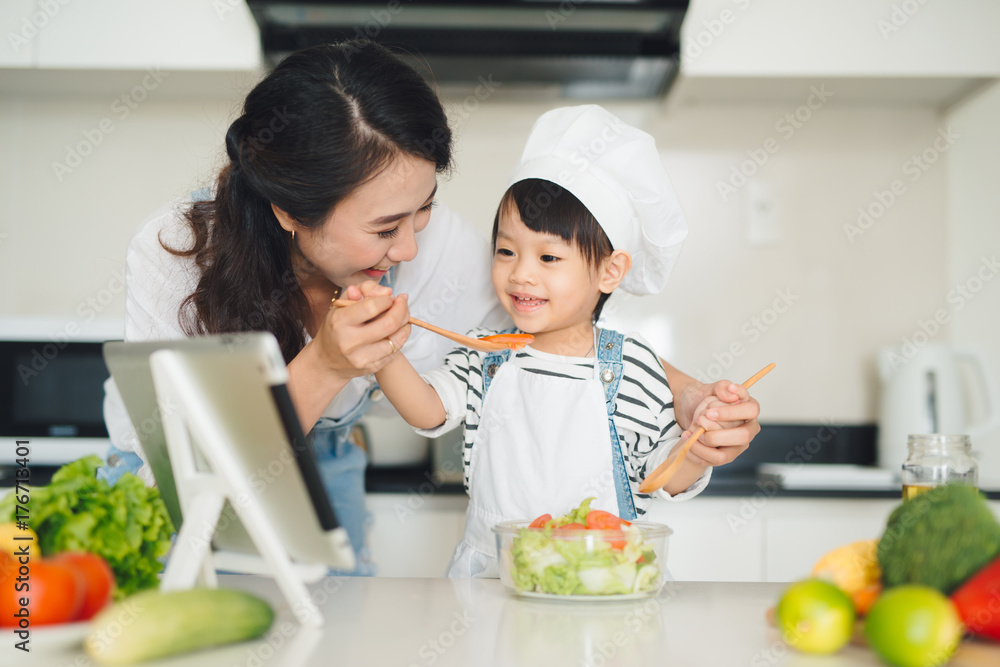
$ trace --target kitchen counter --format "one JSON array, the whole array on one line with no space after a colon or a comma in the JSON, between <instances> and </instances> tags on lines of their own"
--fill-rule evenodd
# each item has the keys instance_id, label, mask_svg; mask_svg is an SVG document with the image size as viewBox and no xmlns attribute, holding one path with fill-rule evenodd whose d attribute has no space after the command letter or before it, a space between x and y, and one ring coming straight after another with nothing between
<instances>
[{"instance_id":1,"label":"kitchen counter","mask_svg":"<svg viewBox=\"0 0 1000 667\"><path fill-rule=\"evenodd\" d=\"M702 492L701 496L738 497L748 497L760 494L770 497L881 499L900 499L901 488L884 489L832 488L803 488L787 489L759 478L751 472L734 475L715 473L706 489ZM427 466L401 467L370 467L366 470L366 488L369 493L389 493L427 495L431 494L464 495L465 491L461 482L447 481L437 476ZM1000 488L982 489L988 500L1000 500Z\"/></svg>"},{"instance_id":2,"label":"kitchen counter","mask_svg":"<svg viewBox=\"0 0 1000 667\"><path fill-rule=\"evenodd\" d=\"M275 602L278 617L267 636L259 640L147 664L158 667L274 666L287 667L342 665L459 666L503 666L564 665L569 666L636 665L729 666L733 665L804 666L817 664L817 658L789 650L765 621L765 610L775 603L785 584L715 583L682 582L666 586L658 597L625 602L552 601L516 598L504 592L498 580L328 578L309 587L327 622L321 630L304 629L295 624L272 579L249 576L223 576L221 585L252 591ZM57 666L92 664L79 653L44 651L42 631L34 632L31 659L17 658L17 664ZM968 641L950 664L954 667L1000 664L1000 646ZM869 650L859 645L850 645L834 656L821 660L824 667L860 667L881 665ZM13 657L11 635L4 631L3 664Z\"/></svg>"}]
</instances>

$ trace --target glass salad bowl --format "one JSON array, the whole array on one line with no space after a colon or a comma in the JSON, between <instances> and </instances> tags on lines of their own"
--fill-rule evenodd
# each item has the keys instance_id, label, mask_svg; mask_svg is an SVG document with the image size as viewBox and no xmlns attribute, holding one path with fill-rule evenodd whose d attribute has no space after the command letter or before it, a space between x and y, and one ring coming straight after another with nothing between
<instances>
[{"instance_id":1,"label":"glass salad bowl","mask_svg":"<svg viewBox=\"0 0 1000 667\"><path fill-rule=\"evenodd\" d=\"M496 535L501 583L513 594L530 597L569 599L619 600L652 596L659 592L667 577L666 563L668 540L673 530L662 524L636 521L613 530L580 528L531 527L532 522L525 520L501 522L492 529Z\"/></svg>"}]
</instances>

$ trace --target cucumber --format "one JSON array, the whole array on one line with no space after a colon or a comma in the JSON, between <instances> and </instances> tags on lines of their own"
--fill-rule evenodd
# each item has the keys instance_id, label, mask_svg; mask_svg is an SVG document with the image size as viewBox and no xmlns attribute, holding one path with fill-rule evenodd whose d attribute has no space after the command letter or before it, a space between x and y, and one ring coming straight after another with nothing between
<instances>
[{"instance_id":1,"label":"cucumber","mask_svg":"<svg viewBox=\"0 0 1000 667\"><path fill-rule=\"evenodd\" d=\"M270 627L275 616L268 602L248 593L229 589L200 589L162 593L155 590L141 592L128 597L101 612L96 616L84 641L85 652L96 662L105 665L124 665L261 637Z\"/></svg>"}]
</instances>

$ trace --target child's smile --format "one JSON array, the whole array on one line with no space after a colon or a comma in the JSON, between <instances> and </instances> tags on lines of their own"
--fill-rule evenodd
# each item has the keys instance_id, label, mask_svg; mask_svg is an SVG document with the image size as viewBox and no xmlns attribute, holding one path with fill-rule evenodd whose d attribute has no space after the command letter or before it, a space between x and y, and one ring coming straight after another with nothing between
<instances>
[{"instance_id":1,"label":"child's smile","mask_svg":"<svg viewBox=\"0 0 1000 667\"><path fill-rule=\"evenodd\" d=\"M546 299L540 299L524 293L510 293L509 296L513 303L513 308L518 311L524 313L528 313L533 312L545 305L549 301Z\"/></svg>"}]
</instances>

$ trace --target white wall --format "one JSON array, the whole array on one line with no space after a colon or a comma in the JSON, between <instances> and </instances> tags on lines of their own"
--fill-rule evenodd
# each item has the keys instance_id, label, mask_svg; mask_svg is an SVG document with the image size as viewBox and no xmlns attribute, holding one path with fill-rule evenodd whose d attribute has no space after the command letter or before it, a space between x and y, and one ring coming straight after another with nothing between
<instances>
[{"instance_id":1,"label":"white wall","mask_svg":"<svg viewBox=\"0 0 1000 667\"><path fill-rule=\"evenodd\" d=\"M739 382L772 360L779 368L755 389L770 420L871 422L875 417L874 350L909 335L943 302L952 279L949 270L948 184L944 162L939 160L914 183L904 171L909 157L931 147L945 121L932 109L839 106L835 94L790 136L776 125L797 106L684 106L667 110L661 102L610 104L611 109L655 134L689 219L691 234L666 292L656 298L615 300L614 321L643 330L662 353L687 371L713 380L723 374ZM58 86L2 92L0 109L0 271L0 316L29 314L81 319L98 304L102 316L121 317L124 304L117 281L129 235L143 217L167 199L205 184L221 160L223 134L239 103L241 86L195 97L183 93L183 75L170 75L123 119L112 111L112 102L142 80L89 94L58 94ZM526 102L501 91L474 109L465 97L446 98L458 137L457 173L442 188L441 198L487 232L497 200L534 118L560 102ZM752 246L744 239L748 185L723 201L717 186L770 137L778 148L757 171L754 181L771 189L780 236L772 245ZM895 178L905 181L906 190L873 225L850 242L844 230ZM52 163L66 163L68 147L77 146L107 117L114 127L76 168L58 178ZM796 299L783 315L771 311L780 290ZM743 345L743 353L728 361L724 354L734 343ZM962 137L963 147L975 144L977 129ZM977 232L970 230L969 246L979 244Z\"/></svg>"},{"instance_id":2,"label":"white wall","mask_svg":"<svg viewBox=\"0 0 1000 667\"><path fill-rule=\"evenodd\" d=\"M29 71L0 73L0 114L0 250L0 283L8 287L0 292L0 314L51 315L85 321L96 310L100 317L121 317L124 311L119 277L124 267L124 253L131 234L141 219L169 198L199 187L211 174L223 153L220 147L228 123L237 108L244 83L237 76L218 76L214 94L191 97L192 75L172 72L157 82L145 72L122 72L109 76L95 76L89 90L77 82L88 73ZM38 85L11 83L15 79L43 81Z\"/></svg>"},{"instance_id":3,"label":"white wall","mask_svg":"<svg viewBox=\"0 0 1000 667\"><path fill-rule=\"evenodd\" d=\"M612 321L643 331L660 352L689 372L707 379L730 378L741 381L772 360L779 365L774 374L755 388L771 420L815 420L874 421L876 383L873 360L876 348L912 335L920 319L932 316L937 304L944 302L947 267L945 168L940 160L913 182L903 171L909 158L931 146L943 121L932 109L837 106L835 86L830 101L790 136L781 121L797 107L684 107L664 112L658 103L607 106L655 135L689 220L690 235L665 293L656 297L622 299ZM490 103L469 114L456 112L465 107L451 100L460 142L460 175L444 187L442 197L473 221L491 221L496 203L534 117L556 104ZM780 236L774 244L752 247L745 239L749 189L763 185L771 190ZM718 189L747 158L747 150L759 151L770 137L778 147L748 184L724 200ZM844 226L857 224L858 208L878 204L874 192L887 190L896 178L907 188L870 227L849 238ZM795 300L781 315L773 310L779 291Z\"/></svg>"},{"instance_id":4,"label":"white wall","mask_svg":"<svg viewBox=\"0 0 1000 667\"><path fill-rule=\"evenodd\" d=\"M997 263L1000 258L1000 166L1000 128L996 125L1000 114L1000 83L994 85L949 114L949 121L957 132L969 138L957 144L948 164L948 233L950 242L948 286L965 286L970 296L954 315L951 328L953 342L974 348L982 355L993 378L1000 378L1000 282ZM994 422L992 427L972 434L982 473L1000 479L1000 423ZM993 268L983 261L988 259Z\"/></svg>"}]
</instances>

